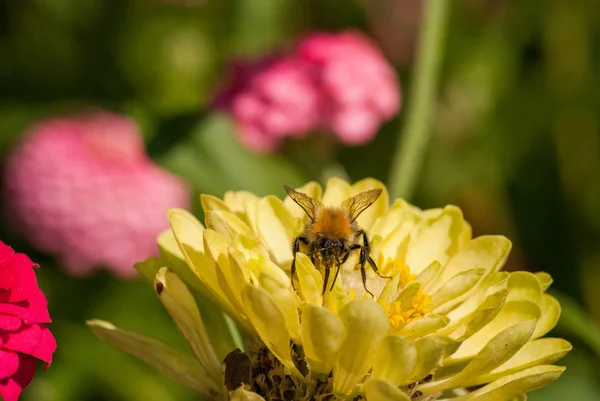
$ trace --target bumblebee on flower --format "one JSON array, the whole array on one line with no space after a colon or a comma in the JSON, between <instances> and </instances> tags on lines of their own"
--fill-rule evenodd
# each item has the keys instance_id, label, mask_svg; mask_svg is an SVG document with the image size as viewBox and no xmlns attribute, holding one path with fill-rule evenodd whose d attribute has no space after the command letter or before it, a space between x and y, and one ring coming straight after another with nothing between
<instances>
[{"instance_id":1,"label":"bumblebee on flower","mask_svg":"<svg viewBox=\"0 0 600 401\"><path fill-rule=\"evenodd\" d=\"M195 358L187 356L165 344L117 328L105 322L89 322L97 335L204 393L210 399L230 400L330 399L351 400L361 397L368 400L505 400L545 385L558 378L564 369L551 364L569 352L571 345L562 339L542 338L556 323L561 309L557 301L545 293L552 280L546 273L499 272L511 248L510 241L502 236L472 237L470 225L464 221L461 211L452 205L441 209L421 210L399 199L389 206L387 190L382 183L368 178L352 185L340 179L330 179L324 191L314 182L289 191L284 201L274 196L259 197L247 192L227 192L222 200L205 194L201 197L206 227L186 211L174 209L168 213L172 228L158 237L161 259L151 259L137 266L142 274L153 281L158 295L189 343ZM328 255L335 254L335 275L327 276L327 269L313 256L324 248L313 245L317 237L309 237L307 249L289 245L321 221L315 211L341 205L364 233ZM193 292L201 292L230 317L245 334L245 344L215 342L224 333L213 333L214 325L205 324L199 309L207 306L194 300Z\"/></svg>"},{"instance_id":2,"label":"bumblebee on flower","mask_svg":"<svg viewBox=\"0 0 600 401\"><path fill-rule=\"evenodd\" d=\"M355 222L359 215L375 202L382 192L381 188L362 192L344 201L340 208L326 207L319 201L289 187L284 186L288 196L296 202L309 216L310 220L305 226L303 235L295 238L293 248L294 258L291 268L292 286L295 290L294 282L296 254L300 249L300 242L309 246L309 255L314 265L318 255L325 266L325 273L322 294L324 296L327 286L331 267L336 268L330 290L333 288L341 267L348 259L352 251L360 249L360 266L362 279L365 290L372 296L374 295L366 288L366 279L365 264L368 262L375 272L381 276L374 261L370 255L370 247L367 235ZM362 239L362 245L358 243L358 239ZM392 278L386 276L381 277Z\"/></svg>"}]
</instances>

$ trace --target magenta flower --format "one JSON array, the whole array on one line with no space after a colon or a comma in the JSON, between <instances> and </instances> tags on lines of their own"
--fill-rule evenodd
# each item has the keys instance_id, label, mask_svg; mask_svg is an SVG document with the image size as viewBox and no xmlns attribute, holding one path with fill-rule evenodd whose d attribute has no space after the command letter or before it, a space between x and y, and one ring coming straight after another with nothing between
<instances>
[{"instance_id":1,"label":"magenta flower","mask_svg":"<svg viewBox=\"0 0 600 401\"><path fill-rule=\"evenodd\" d=\"M16 401L22 391L31 381L34 375L36 367L36 359L44 360L46 369L51 363L53 354L56 348L56 342L46 324L52 322L48 313L46 297L38 286L33 267L38 267L24 254L16 253L8 246L0 241L0 397L6 401Z\"/></svg>"},{"instance_id":2,"label":"magenta flower","mask_svg":"<svg viewBox=\"0 0 600 401\"><path fill-rule=\"evenodd\" d=\"M157 235L169 225L164 214L169 207L189 207L189 191L182 181L154 164L146 155L138 128L129 118L102 111L94 111L65 118L48 119L31 128L24 140L10 155L6 164L4 193L7 215L20 233L41 250L56 255L69 273L80 276L89 274L101 266L108 268L117 276L128 277L137 275L132 264L157 253L155 241Z\"/></svg>"},{"instance_id":3,"label":"magenta flower","mask_svg":"<svg viewBox=\"0 0 600 401\"><path fill-rule=\"evenodd\" d=\"M285 137L302 138L312 131L329 131L335 134L342 143L349 145L362 145L373 139L382 123L397 113L400 107L400 95L395 72L374 44L358 32L346 32L338 34L323 33L312 35L300 42L296 48L287 55L277 56L270 55L252 64L235 64L233 71L233 78L229 84L217 97L215 104L230 110L235 121L240 139L247 147L259 151L272 151L279 147Z\"/></svg>"},{"instance_id":4,"label":"magenta flower","mask_svg":"<svg viewBox=\"0 0 600 401\"><path fill-rule=\"evenodd\" d=\"M268 56L254 64L236 64L233 69L233 80L227 89L218 96L216 104L230 109L235 119L239 139L248 148L259 151L271 151L278 148L286 136L300 138L306 136L310 130L319 124L322 102L320 90L315 79L314 72L309 64L293 57Z\"/></svg>"},{"instance_id":5,"label":"magenta flower","mask_svg":"<svg viewBox=\"0 0 600 401\"><path fill-rule=\"evenodd\" d=\"M380 50L364 36L356 32L346 32L335 35L326 33L316 34L307 38L299 44L297 53L300 58L314 65L319 73L319 87L328 104L324 109L324 122L332 132L336 133L340 140L347 145L362 145L372 140L382 122L391 118L400 109L400 96L395 72L381 54Z\"/></svg>"}]
</instances>

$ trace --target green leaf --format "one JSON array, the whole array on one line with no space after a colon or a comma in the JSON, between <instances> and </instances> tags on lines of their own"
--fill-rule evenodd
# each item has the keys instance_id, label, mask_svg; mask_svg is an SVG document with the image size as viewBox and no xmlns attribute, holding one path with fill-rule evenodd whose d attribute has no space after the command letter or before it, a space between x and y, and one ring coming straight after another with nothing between
<instances>
[{"instance_id":1,"label":"green leaf","mask_svg":"<svg viewBox=\"0 0 600 401\"><path fill-rule=\"evenodd\" d=\"M299 187L307 181L306 177L285 157L278 155L266 155L256 154L244 148L237 139L234 132L235 128L230 119L224 114L217 113L209 116L194 130L192 142L198 148L198 159L204 159L202 163L207 165L207 170L212 174L219 172L224 190L247 190L260 195L273 194L283 193L282 182L292 187Z\"/></svg>"}]
</instances>

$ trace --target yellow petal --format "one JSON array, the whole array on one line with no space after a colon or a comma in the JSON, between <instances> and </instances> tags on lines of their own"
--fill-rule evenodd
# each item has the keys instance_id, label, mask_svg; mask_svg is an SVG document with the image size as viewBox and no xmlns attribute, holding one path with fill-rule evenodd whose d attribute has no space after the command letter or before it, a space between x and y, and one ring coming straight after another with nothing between
<instances>
[{"instance_id":1,"label":"yellow petal","mask_svg":"<svg viewBox=\"0 0 600 401\"><path fill-rule=\"evenodd\" d=\"M204 226L190 213L182 209L173 208L167 211L168 216L174 235L182 253L181 244L184 243L200 251L203 251L203 236Z\"/></svg>"},{"instance_id":2,"label":"yellow petal","mask_svg":"<svg viewBox=\"0 0 600 401\"><path fill-rule=\"evenodd\" d=\"M389 382L381 379L374 378L368 380L365 384L365 393L367 401L410 401L409 396Z\"/></svg>"},{"instance_id":3,"label":"yellow petal","mask_svg":"<svg viewBox=\"0 0 600 401\"><path fill-rule=\"evenodd\" d=\"M453 328L459 327L453 331L442 330L442 334L450 334L451 337L460 341L463 341L471 336L482 328L496 317L502 309L506 300L509 289L505 289L496 292L485 299L477 309L471 314L467 316L459 322L453 325Z\"/></svg>"},{"instance_id":4,"label":"yellow petal","mask_svg":"<svg viewBox=\"0 0 600 401\"><path fill-rule=\"evenodd\" d=\"M239 334L235 326L216 304L206 296L209 292L202 282L192 271L185 262L181 261L185 269L176 270L172 269L185 283L192 290L197 290L194 294L197 304L206 326L208 335L214 345L215 351L220 359L229 353L234 346L234 338L238 338ZM153 286L154 280L160 268L165 267L163 260L156 258L150 258L145 261L137 263L136 268L149 284ZM180 272L189 274L187 280L181 277Z\"/></svg>"},{"instance_id":5,"label":"yellow petal","mask_svg":"<svg viewBox=\"0 0 600 401\"><path fill-rule=\"evenodd\" d=\"M223 211L232 212L232 210L228 207L226 203L220 199L214 196L206 194L200 194L200 201L203 209L205 213L209 211Z\"/></svg>"},{"instance_id":6,"label":"yellow petal","mask_svg":"<svg viewBox=\"0 0 600 401\"><path fill-rule=\"evenodd\" d=\"M429 374L436 368L440 366L443 359L448 353L452 353L456 348L457 344L453 342L448 338L436 335L431 335L419 339L414 343L417 351L417 358L415 368L407 382L413 382L421 379Z\"/></svg>"},{"instance_id":7,"label":"yellow petal","mask_svg":"<svg viewBox=\"0 0 600 401\"><path fill-rule=\"evenodd\" d=\"M526 343L510 360L486 374L481 376L472 382L475 385L484 384L498 379L504 376L538 365L550 364L562 358L572 349L572 345L568 341L558 338L543 338Z\"/></svg>"},{"instance_id":8,"label":"yellow petal","mask_svg":"<svg viewBox=\"0 0 600 401\"><path fill-rule=\"evenodd\" d=\"M246 191L227 191L224 195L223 201L227 205L228 209L236 213L246 213L248 203L254 200L258 200L258 197L254 194L250 192Z\"/></svg>"},{"instance_id":9,"label":"yellow petal","mask_svg":"<svg viewBox=\"0 0 600 401\"><path fill-rule=\"evenodd\" d=\"M185 256L182 252L172 229L169 229L162 232L157 239L157 242L161 259L164 261L161 267L168 267L174 272L191 288L203 294L209 294L209 291L204 284L186 261ZM154 281L154 275L151 280Z\"/></svg>"},{"instance_id":10,"label":"yellow petal","mask_svg":"<svg viewBox=\"0 0 600 401\"><path fill-rule=\"evenodd\" d=\"M486 275L497 271L501 268L509 254L511 247L511 242L506 238L502 236L480 236L468 242L448 263L438 278L438 285L440 286L452 277L461 272L476 268L482 268L486 270Z\"/></svg>"},{"instance_id":11,"label":"yellow petal","mask_svg":"<svg viewBox=\"0 0 600 401\"><path fill-rule=\"evenodd\" d=\"M415 224L420 218L420 213L414 211L412 207L405 201L401 199L397 199L387 212L378 218L374 223L370 230L371 235L379 235L383 238L387 237L395 230L398 225L403 224L405 219L408 217L414 217Z\"/></svg>"},{"instance_id":12,"label":"yellow petal","mask_svg":"<svg viewBox=\"0 0 600 401\"><path fill-rule=\"evenodd\" d=\"M509 399L523 393L537 389L546 386L559 378L565 368L551 365L542 365L530 368L508 376L503 377L483 387L463 396L453 399L456 401L496 401Z\"/></svg>"},{"instance_id":13,"label":"yellow petal","mask_svg":"<svg viewBox=\"0 0 600 401\"><path fill-rule=\"evenodd\" d=\"M458 373L447 379L422 385L419 389L425 393L437 392L442 390L473 385L477 377L487 373L501 365L514 356L527 342L531 337L535 328L536 320L527 320L519 323L504 330L489 340L485 347Z\"/></svg>"},{"instance_id":14,"label":"yellow petal","mask_svg":"<svg viewBox=\"0 0 600 401\"><path fill-rule=\"evenodd\" d=\"M534 333L533 338L538 338L546 334L556 326L560 317L561 312L561 308L560 304L556 299L551 296L547 294L543 294L540 304L541 314L540 318L537 325Z\"/></svg>"},{"instance_id":15,"label":"yellow petal","mask_svg":"<svg viewBox=\"0 0 600 401\"><path fill-rule=\"evenodd\" d=\"M185 258L178 244L173 231L172 228L169 228L160 233L157 238L157 242L159 249L161 258L165 259L170 264L174 265L179 264L185 264Z\"/></svg>"},{"instance_id":16,"label":"yellow petal","mask_svg":"<svg viewBox=\"0 0 600 401\"><path fill-rule=\"evenodd\" d=\"M292 339L296 340L300 338L300 324L298 312L298 306L296 303L296 299L293 294L289 280L287 280L283 283L272 275L266 272L263 272L259 275L258 279L261 288L263 288L272 295L273 299L277 300L277 302L283 314L286 321L286 327Z\"/></svg>"},{"instance_id":17,"label":"yellow petal","mask_svg":"<svg viewBox=\"0 0 600 401\"><path fill-rule=\"evenodd\" d=\"M296 273L298 278L299 290L306 303L320 305L322 304L322 295L323 279L319 271L318 271L310 260L309 257L302 253L296 253Z\"/></svg>"},{"instance_id":18,"label":"yellow petal","mask_svg":"<svg viewBox=\"0 0 600 401\"><path fill-rule=\"evenodd\" d=\"M312 370L320 373L327 374L331 371L333 363L345 338L346 334L344 326L338 316L330 310L324 307L315 305L308 305L303 309L301 326L302 340L305 354Z\"/></svg>"},{"instance_id":19,"label":"yellow petal","mask_svg":"<svg viewBox=\"0 0 600 401\"><path fill-rule=\"evenodd\" d=\"M398 335L388 335L383 340L374 360L372 376L371 377L388 381L395 386L399 386L405 383L414 370L417 360L417 350L415 344Z\"/></svg>"},{"instance_id":20,"label":"yellow petal","mask_svg":"<svg viewBox=\"0 0 600 401\"><path fill-rule=\"evenodd\" d=\"M224 194L224 201L229 208L239 217L251 227L253 228L253 232L257 233L256 218L256 208L259 198L255 195L246 191L230 191Z\"/></svg>"},{"instance_id":21,"label":"yellow petal","mask_svg":"<svg viewBox=\"0 0 600 401\"><path fill-rule=\"evenodd\" d=\"M235 310L239 311L243 310L241 296L239 291L240 281L244 279L238 275L234 276L232 270L229 258L229 244L226 238L217 232L207 228L204 233L204 247L206 255L211 262L205 267L211 267L214 273L218 289L230 303L234 306Z\"/></svg>"},{"instance_id":22,"label":"yellow petal","mask_svg":"<svg viewBox=\"0 0 600 401\"><path fill-rule=\"evenodd\" d=\"M348 393L364 376L371 367L374 354L383 338L388 332L388 319L382 307L373 300L357 300L350 302L343 306L339 312L339 316L343 323L347 334L341 347L338 359L334 365L333 373L334 391L340 393Z\"/></svg>"},{"instance_id":23,"label":"yellow petal","mask_svg":"<svg viewBox=\"0 0 600 401\"><path fill-rule=\"evenodd\" d=\"M489 340L508 328L522 322L539 319L540 315L540 310L537 305L527 301L511 301L505 303L501 311L493 320L472 336L464 341L456 353L449 358L445 360L445 363L453 363L466 358L472 358L477 354L485 347Z\"/></svg>"},{"instance_id":24,"label":"yellow petal","mask_svg":"<svg viewBox=\"0 0 600 401\"><path fill-rule=\"evenodd\" d=\"M429 334L437 332L449 323L450 319L445 316L430 314L431 315L416 319L404 325L398 333L408 339L414 339L425 336Z\"/></svg>"},{"instance_id":25,"label":"yellow petal","mask_svg":"<svg viewBox=\"0 0 600 401\"><path fill-rule=\"evenodd\" d=\"M291 213L281 200L273 196L267 196L259 201L257 205L257 221L258 235L261 240L268 250L274 262L281 266L290 266L292 259L292 248L294 219Z\"/></svg>"},{"instance_id":26,"label":"yellow petal","mask_svg":"<svg viewBox=\"0 0 600 401\"><path fill-rule=\"evenodd\" d=\"M545 272L537 272L533 274L538 278L542 289L542 291L546 291L551 285L553 281L551 275Z\"/></svg>"},{"instance_id":27,"label":"yellow petal","mask_svg":"<svg viewBox=\"0 0 600 401\"><path fill-rule=\"evenodd\" d=\"M215 302L223 307L228 314L235 318L239 318L239 313L228 296L223 291L218 281L216 270L217 265L214 261L202 252L186 244L182 244L187 263L188 263L194 273L198 276L205 286L209 293L208 293Z\"/></svg>"},{"instance_id":28,"label":"yellow petal","mask_svg":"<svg viewBox=\"0 0 600 401\"><path fill-rule=\"evenodd\" d=\"M535 303L539 303L542 295L541 285L537 277L533 273L522 271L511 272L508 284L510 291L507 301L520 300L526 300Z\"/></svg>"},{"instance_id":29,"label":"yellow petal","mask_svg":"<svg viewBox=\"0 0 600 401\"><path fill-rule=\"evenodd\" d=\"M239 234L250 237L254 236L253 230L241 219L234 213L222 210L215 210L205 212L205 221L208 228L217 232L227 239L228 244L233 244L233 239L235 235Z\"/></svg>"},{"instance_id":30,"label":"yellow petal","mask_svg":"<svg viewBox=\"0 0 600 401\"><path fill-rule=\"evenodd\" d=\"M454 304L455 300L468 292L478 283L485 273L485 269L474 269L470 270L467 270L457 274L445 283L431 296L432 308L435 310L443 307L446 303L450 303Z\"/></svg>"},{"instance_id":31,"label":"yellow petal","mask_svg":"<svg viewBox=\"0 0 600 401\"><path fill-rule=\"evenodd\" d=\"M238 389L231 393L229 400L232 401L265 401L265 399L259 395L253 392L247 390L242 387L238 388Z\"/></svg>"},{"instance_id":32,"label":"yellow petal","mask_svg":"<svg viewBox=\"0 0 600 401\"><path fill-rule=\"evenodd\" d=\"M202 365L193 357L159 340L118 328L108 322L97 320L91 320L86 323L96 336L118 349L143 361L153 368L166 375L171 377L200 392L207 396L218 393L219 385L212 380Z\"/></svg>"},{"instance_id":33,"label":"yellow petal","mask_svg":"<svg viewBox=\"0 0 600 401\"><path fill-rule=\"evenodd\" d=\"M462 212L457 208L453 206L447 206L439 216L419 222L412 234L406 258L406 262L410 267L412 273L418 274L428 266L435 260L444 265L448 260L457 250L459 239L463 229L463 219ZM457 272L449 276L454 276Z\"/></svg>"},{"instance_id":34,"label":"yellow petal","mask_svg":"<svg viewBox=\"0 0 600 401\"><path fill-rule=\"evenodd\" d=\"M409 236L420 219L418 215L409 210L401 210L401 217L397 220L393 220L393 216L388 219L392 220L388 224L392 224L393 228L388 234L379 234L375 231L372 235L382 235L382 242L380 248L380 253L386 258L396 258L400 248L406 240L408 250L408 244ZM380 220L384 219L387 220L389 217L383 216Z\"/></svg>"},{"instance_id":35,"label":"yellow petal","mask_svg":"<svg viewBox=\"0 0 600 401\"><path fill-rule=\"evenodd\" d=\"M220 362L211 344L195 301L192 295L184 284L177 276L166 268L161 268L157 275L154 283L156 292L159 298L187 341L194 354L203 366L209 375L215 382L219 382L220 378Z\"/></svg>"},{"instance_id":36,"label":"yellow petal","mask_svg":"<svg viewBox=\"0 0 600 401\"><path fill-rule=\"evenodd\" d=\"M302 378L302 376L295 366L291 358L290 351L290 334L287 329L286 320L284 315L281 309L273 297L264 289L249 284L242 290L242 295L246 312L256 331L265 344L277 358L281 362L297 377Z\"/></svg>"},{"instance_id":37,"label":"yellow petal","mask_svg":"<svg viewBox=\"0 0 600 401\"><path fill-rule=\"evenodd\" d=\"M286 273L282 269L269 259L260 258L258 259L249 259L248 264L250 269L257 278L261 273L266 273L274 279L278 281L280 287L285 288L291 288L291 283L290 279Z\"/></svg>"},{"instance_id":38,"label":"yellow petal","mask_svg":"<svg viewBox=\"0 0 600 401\"><path fill-rule=\"evenodd\" d=\"M322 199L322 201L325 205L332 206L338 206L345 200L351 196L351 185L346 181L336 177L333 177L328 180Z\"/></svg>"},{"instance_id":39,"label":"yellow petal","mask_svg":"<svg viewBox=\"0 0 600 401\"><path fill-rule=\"evenodd\" d=\"M464 301L454 309L446 314L451 319L451 323L443 330L449 333L456 329L460 330L461 328L465 329L464 325L475 318L474 313L481 312L483 308L496 307L500 301L500 297L504 301L509 290L507 289L508 283L509 273L505 272L496 272L486 277L474 292ZM462 336L464 333L458 335Z\"/></svg>"},{"instance_id":40,"label":"yellow petal","mask_svg":"<svg viewBox=\"0 0 600 401\"><path fill-rule=\"evenodd\" d=\"M430 265L415 277L414 282L421 284L422 288L425 293L432 293L432 284L436 279L441 270L441 264L437 261L433 261Z\"/></svg>"},{"instance_id":41,"label":"yellow petal","mask_svg":"<svg viewBox=\"0 0 600 401\"><path fill-rule=\"evenodd\" d=\"M199 221L187 211L180 209L169 209L168 214L174 236L180 250L184 257L187 264L195 275L200 279L208 291L213 300L226 307L229 313L235 310L219 286L215 269L215 262L204 254L204 233L205 229ZM166 241L165 244L168 244L169 238L165 236Z\"/></svg>"}]
</instances>

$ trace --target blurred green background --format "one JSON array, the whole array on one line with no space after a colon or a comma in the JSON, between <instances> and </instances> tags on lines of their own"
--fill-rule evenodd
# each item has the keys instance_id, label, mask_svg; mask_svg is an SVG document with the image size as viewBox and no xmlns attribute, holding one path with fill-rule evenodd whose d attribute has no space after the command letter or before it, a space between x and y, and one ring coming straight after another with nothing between
<instances>
[{"instance_id":1,"label":"blurred green background","mask_svg":"<svg viewBox=\"0 0 600 401\"><path fill-rule=\"evenodd\" d=\"M373 142L361 148L331 148L319 161L307 157L314 143L289 143L281 153L267 156L249 153L235 139L228 116L209 111L207 105L224 76L227 61L237 56L256 56L288 46L302 35L315 30L359 29L376 39L399 71L405 105L410 103L414 46L420 21L419 0L200 0L196 1L120 0L0 0L0 161L29 124L45 116L91 106L100 106L133 116L142 128L150 156L164 167L186 178L197 192L222 196L226 190L246 189L260 194L275 193L282 196L282 184L298 185L312 178L321 181L334 174L353 180L371 176L387 182L389 164L404 114L386 124ZM536 0L518 2L503 0L457 0L452 3L439 96L433 116L434 132L416 194L412 201L422 208L454 203L462 208L476 235L487 233L506 234L516 243L507 269L548 270L554 277L553 293L563 301L563 316L554 334L567 337L576 348L562 361L568 368L562 379L548 388L532 393L529 400L600 400L600 290L600 163L600 2L591 0ZM37 274L48 297L58 348L51 370L39 374L23 395L22 400L51 401L95 401L196 400L199 396L94 338L83 323L92 317L108 320L120 326L158 336L178 345L184 344L154 294L141 282L120 282L103 272L91 279L79 280L67 278L47 256L36 253L0 224L0 238L44 266Z\"/></svg>"}]
</instances>

